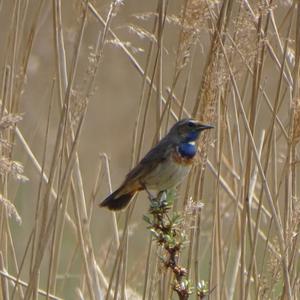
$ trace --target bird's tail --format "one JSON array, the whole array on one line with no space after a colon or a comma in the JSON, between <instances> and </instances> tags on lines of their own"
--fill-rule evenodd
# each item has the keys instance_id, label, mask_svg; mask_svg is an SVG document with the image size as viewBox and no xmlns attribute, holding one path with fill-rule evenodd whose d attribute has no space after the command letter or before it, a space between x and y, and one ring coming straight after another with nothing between
<instances>
[{"instance_id":1,"label":"bird's tail","mask_svg":"<svg viewBox=\"0 0 300 300\"><path fill-rule=\"evenodd\" d=\"M120 210L126 207L135 194L136 192L135 190L129 191L125 189L124 188L122 185L121 187L111 194L104 200L100 203L101 208L102 207L106 207L111 210Z\"/></svg>"}]
</instances>

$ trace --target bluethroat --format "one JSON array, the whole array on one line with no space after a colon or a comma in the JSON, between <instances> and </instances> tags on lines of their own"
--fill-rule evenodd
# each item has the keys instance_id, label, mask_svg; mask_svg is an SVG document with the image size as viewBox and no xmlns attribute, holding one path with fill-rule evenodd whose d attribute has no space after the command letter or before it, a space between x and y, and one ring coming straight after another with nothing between
<instances>
[{"instance_id":1,"label":"bluethroat","mask_svg":"<svg viewBox=\"0 0 300 300\"><path fill-rule=\"evenodd\" d=\"M107 207L112 210L119 210L125 208L130 201L137 192L143 190L149 191L150 190L163 191L176 186L184 179L189 172L194 162L197 151L197 147L196 142L201 132L207 129L213 128L214 126L202 124L196 120L192 119L184 119L179 121L172 127L167 135L153 148L145 156L127 175L122 185L102 202L101 201L100 206Z\"/></svg>"}]
</instances>

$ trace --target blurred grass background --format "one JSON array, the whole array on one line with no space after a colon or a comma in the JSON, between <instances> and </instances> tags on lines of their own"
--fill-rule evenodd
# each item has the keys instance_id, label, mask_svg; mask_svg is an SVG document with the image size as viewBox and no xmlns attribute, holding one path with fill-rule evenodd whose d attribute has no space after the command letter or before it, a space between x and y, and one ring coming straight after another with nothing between
<instances>
[{"instance_id":1,"label":"blurred grass background","mask_svg":"<svg viewBox=\"0 0 300 300\"><path fill-rule=\"evenodd\" d=\"M116 216L107 210L98 208L96 204L108 195L111 187L116 188L129 170L152 146L177 119L190 116L215 125L217 129L202 138L199 145L199 162L178 193L176 208L183 216L183 229L189 239L179 261L189 269L189 278L194 286L201 280L207 281L211 290L210 299L299 299L300 290L299 245L298 236L300 220L299 193L299 72L300 12L299 1L215 1L195 0L121 1L1 0L0 5L1 131L0 264L0 299L171 299L176 298L169 285L171 274L162 267L157 254L163 255L160 248L151 243L147 225L142 219L148 208L146 193L139 194L132 214L123 211ZM24 285L14 284L16 280L22 280ZM44 170L44 180L38 165Z\"/></svg>"}]
</instances>

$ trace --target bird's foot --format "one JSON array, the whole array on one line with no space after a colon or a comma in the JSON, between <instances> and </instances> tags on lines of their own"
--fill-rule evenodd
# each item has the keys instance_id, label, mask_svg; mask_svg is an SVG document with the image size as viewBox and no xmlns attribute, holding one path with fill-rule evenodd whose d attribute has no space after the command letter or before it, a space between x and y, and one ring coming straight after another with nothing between
<instances>
[{"instance_id":1,"label":"bird's foot","mask_svg":"<svg viewBox=\"0 0 300 300\"><path fill-rule=\"evenodd\" d=\"M160 203L164 203L166 201L167 197L167 192L165 191L161 191L159 192L155 195L148 190L146 189L144 190L147 192L149 200L152 202L153 201L159 202Z\"/></svg>"}]
</instances>

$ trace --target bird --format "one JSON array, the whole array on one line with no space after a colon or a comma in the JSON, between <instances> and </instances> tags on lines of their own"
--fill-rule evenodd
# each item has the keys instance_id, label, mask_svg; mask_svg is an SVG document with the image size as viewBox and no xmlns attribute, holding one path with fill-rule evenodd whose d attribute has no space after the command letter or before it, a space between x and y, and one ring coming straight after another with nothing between
<instances>
[{"instance_id":1,"label":"bird","mask_svg":"<svg viewBox=\"0 0 300 300\"><path fill-rule=\"evenodd\" d=\"M174 124L165 137L162 138L127 175L125 179L118 189L117 189L99 204L102 207L106 207L111 210L115 211L124 209L137 192L144 190L149 194L149 190L153 190L160 192L170 189L179 185L187 175L195 161L198 148L196 143L202 131L213 128L214 126L202 123L195 119L188 118L180 120Z\"/></svg>"}]
</instances>

